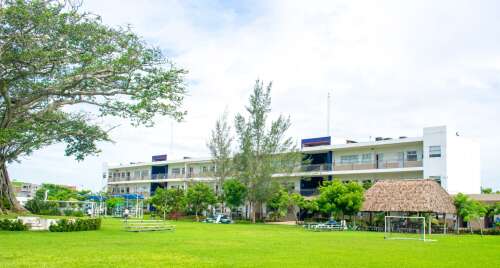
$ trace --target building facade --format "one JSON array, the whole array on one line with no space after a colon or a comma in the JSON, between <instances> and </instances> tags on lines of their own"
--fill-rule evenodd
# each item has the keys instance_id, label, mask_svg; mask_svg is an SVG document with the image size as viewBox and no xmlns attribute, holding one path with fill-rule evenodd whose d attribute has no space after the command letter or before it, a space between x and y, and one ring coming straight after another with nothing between
<instances>
[{"instance_id":1,"label":"building facade","mask_svg":"<svg viewBox=\"0 0 500 268\"><path fill-rule=\"evenodd\" d=\"M294 190L305 196L312 196L318 194L318 188L324 180L338 179L344 181L358 181L364 183L372 183L379 180L402 179L432 179L437 181L448 193L453 194L460 192L470 194L480 193L480 163L479 144L469 139L459 136L457 132L451 130L444 126L423 128L422 137L400 137L396 139L378 137L374 141L364 142L358 142L350 140L340 144L332 144L330 137L303 139L301 151L307 161L307 165L302 165L290 174L275 174L272 179L280 180ZM151 196L158 187L187 189L191 182L205 182L213 186L216 192L220 188L212 174L216 168L210 158L186 158L178 160L167 160L166 155L152 157L152 162L136 163L108 166L104 174L107 181L107 192L114 194L136 193L142 194L146 197Z\"/></svg>"},{"instance_id":2,"label":"building facade","mask_svg":"<svg viewBox=\"0 0 500 268\"><path fill-rule=\"evenodd\" d=\"M28 201L34 198L37 190L39 189L40 185L32 183L29 183L17 181L13 181L13 188L16 198L21 205L25 205L27 201Z\"/></svg>"}]
</instances>

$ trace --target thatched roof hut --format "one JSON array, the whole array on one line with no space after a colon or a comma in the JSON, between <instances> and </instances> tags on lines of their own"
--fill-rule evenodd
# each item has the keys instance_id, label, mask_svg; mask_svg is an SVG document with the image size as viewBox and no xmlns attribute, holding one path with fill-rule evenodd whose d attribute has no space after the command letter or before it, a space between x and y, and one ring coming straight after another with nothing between
<instances>
[{"instance_id":1,"label":"thatched roof hut","mask_svg":"<svg viewBox=\"0 0 500 268\"><path fill-rule=\"evenodd\" d=\"M456 210L451 197L438 183L432 180L392 180L378 181L369 189L365 193L365 200L361 211L372 212L427 212L440 213L455 214Z\"/></svg>"}]
</instances>

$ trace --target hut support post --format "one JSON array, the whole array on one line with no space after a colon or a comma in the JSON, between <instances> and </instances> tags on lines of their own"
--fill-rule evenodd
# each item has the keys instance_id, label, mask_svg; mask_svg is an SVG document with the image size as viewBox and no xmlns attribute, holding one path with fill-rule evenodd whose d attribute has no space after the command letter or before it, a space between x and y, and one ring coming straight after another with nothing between
<instances>
[{"instance_id":1,"label":"hut support post","mask_svg":"<svg viewBox=\"0 0 500 268\"><path fill-rule=\"evenodd\" d=\"M429 224L428 229L429 227L428 233L429 231L429 236L430 236L432 232L431 225L431 221L432 223L431 217L429 217L429 221L428 226Z\"/></svg>"},{"instance_id":2,"label":"hut support post","mask_svg":"<svg viewBox=\"0 0 500 268\"><path fill-rule=\"evenodd\" d=\"M444 233L446 236L447 232L447 224L446 217L446 213L443 214L444 224Z\"/></svg>"}]
</instances>

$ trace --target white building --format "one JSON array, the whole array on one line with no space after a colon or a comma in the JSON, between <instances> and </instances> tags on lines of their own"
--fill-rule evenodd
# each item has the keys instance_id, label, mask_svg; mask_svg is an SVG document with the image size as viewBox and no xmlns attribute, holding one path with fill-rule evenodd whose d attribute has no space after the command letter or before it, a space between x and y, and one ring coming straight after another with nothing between
<instances>
[{"instance_id":1,"label":"white building","mask_svg":"<svg viewBox=\"0 0 500 268\"><path fill-rule=\"evenodd\" d=\"M469 194L480 193L480 159L479 144L468 139L458 136L458 132L450 131L446 126L424 128L422 137L399 137L398 139L378 138L374 141L366 142L347 141L342 144L330 144L331 138L327 137L302 140L302 152L304 156L310 159L310 163L299 168L295 173L287 174L285 179L278 173L273 178L288 183L296 191L303 195L308 196L316 194L319 186L323 180L338 179L344 181L374 182L378 180L397 179L433 179L439 182L451 195L460 192ZM212 184L215 191L219 189L210 171L216 169L210 158L187 158L179 160L167 160L165 156L154 156L152 162L109 166L106 171L108 192L116 194L138 193L148 196L159 187L176 187L186 189L190 182L204 182Z\"/></svg>"}]
</instances>

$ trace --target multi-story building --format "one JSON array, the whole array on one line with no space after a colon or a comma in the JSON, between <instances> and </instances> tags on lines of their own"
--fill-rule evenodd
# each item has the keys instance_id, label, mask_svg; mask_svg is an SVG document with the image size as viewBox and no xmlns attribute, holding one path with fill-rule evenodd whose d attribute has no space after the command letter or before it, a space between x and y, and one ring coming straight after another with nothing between
<instances>
[{"instance_id":1,"label":"multi-story building","mask_svg":"<svg viewBox=\"0 0 500 268\"><path fill-rule=\"evenodd\" d=\"M463 137L444 126L424 128L422 137L377 138L373 141L361 142L349 140L341 144L331 144L331 137L307 139L302 140L301 152L309 161L290 174L275 174L272 179L280 180L290 184L291 188L305 196L315 195L322 181L336 179L344 181L374 182L378 180L399 179L433 179L439 182L445 190L452 194L460 192L471 194L480 192L480 161L479 144ZM149 196L159 187L176 187L186 189L190 182L203 182L210 183L216 191L220 188L211 174L215 167L210 158L186 158L178 160L167 160L165 155L153 156L152 162L109 166L104 175L107 179L108 192L117 194L124 193L137 193Z\"/></svg>"},{"instance_id":2,"label":"multi-story building","mask_svg":"<svg viewBox=\"0 0 500 268\"><path fill-rule=\"evenodd\" d=\"M32 183L29 183L17 181L13 181L13 189L17 200L23 205L29 200L35 197L36 191L39 189L40 185Z\"/></svg>"}]
</instances>

